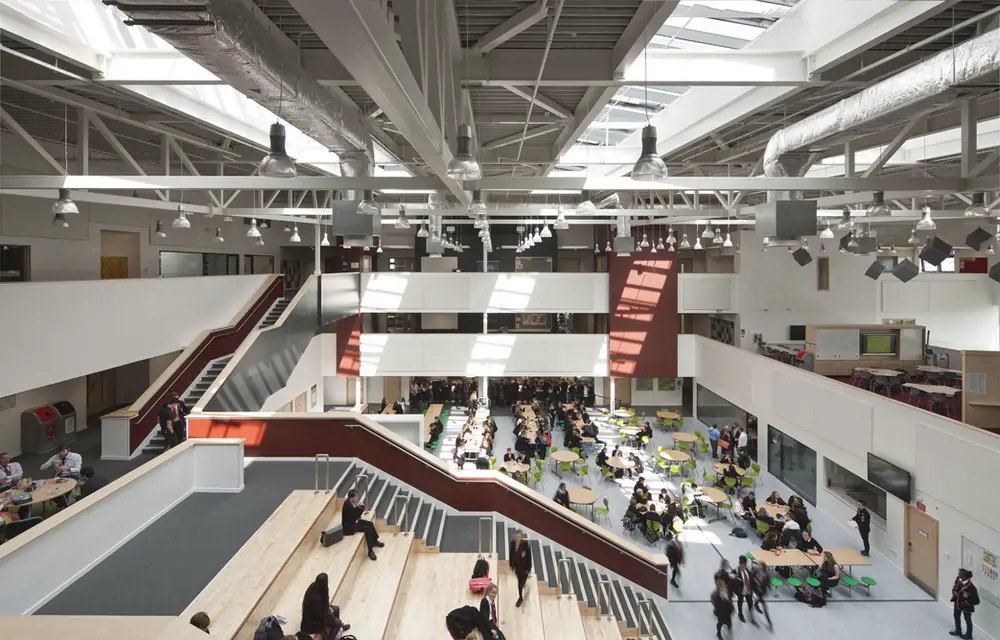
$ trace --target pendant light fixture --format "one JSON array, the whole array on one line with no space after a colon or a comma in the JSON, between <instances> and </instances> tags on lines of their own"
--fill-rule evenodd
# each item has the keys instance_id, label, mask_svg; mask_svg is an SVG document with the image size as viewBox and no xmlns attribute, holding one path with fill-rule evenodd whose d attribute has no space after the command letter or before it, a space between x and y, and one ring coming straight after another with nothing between
<instances>
[{"instance_id":1,"label":"pendant light fixture","mask_svg":"<svg viewBox=\"0 0 1000 640\"><path fill-rule=\"evenodd\" d=\"M189 229L191 225L189 220L187 218L180 205L177 208L177 216L172 222L171 226L175 229Z\"/></svg>"},{"instance_id":2,"label":"pendant light fixture","mask_svg":"<svg viewBox=\"0 0 1000 640\"><path fill-rule=\"evenodd\" d=\"M993 244L991 244L987 247L986 251L986 255L993 256L995 253L995 249Z\"/></svg>"},{"instance_id":3,"label":"pendant light fixture","mask_svg":"<svg viewBox=\"0 0 1000 640\"><path fill-rule=\"evenodd\" d=\"M919 240L916 234L916 229L913 229L906 243L910 246L916 246L919 244Z\"/></svg>"},{"instance_id":4,"label":"pendant light fixture","mask_svg":"<svg viewBox=\"0 0 1000 640\"><path fill-rule=\"evenodd\" d=\"M262 237L257 237L254 243L257 246L264 246L264 242Z\"/></svg>"},{"instance_id":5,"label":"pendant light fixture","mask_svg":"<svg viewBox=\"0 0 1000 640\"><path fill-rule=\"evenodd\" d=\"M251 219L250 227L247 232L245 236L252 238L259 238L261 237L256 218Z\"/></svg>"},{"instance_id":6,"label":"pendant light fixture","mask_svg":"<svg viewBox=\"0 0 1000 640\"><path fill-rule=\"evenodd\" d=\"M596 255L600 254L600 247L599 243L595 243L594 254Z\"/></svg>"},{"instance_id":7,"label":"pendant light fixture","mask_svg":"<svg viewBox=\"0 0 1000 640\"><path fill-rule=\"evenodd\" d=\"M701 233L700 237L707 240L714 239L715 235L710 225L706 225L705 230Z\"/></svg>"},{"instance_id":8,"label":"pendant light fixture","mask_svg":"<svg viewBox=\"0 0 1000 640\"><path fill-rule=\"evenodd\" d=\"M591 199L591 193L588 189L581 192L582 201L576 206L576 214L593 214L596 210L596 206Z\"/></svg>"},{"instance_id":9,"label":"pendant light fixture","mask_svg":"<svg viewBox=\"0 0 1000 640\"><path fill-rule=\"evenodd\" d=\"M875 216L887 216L891 215L890 209L885 203L884 191L875 191L873 194L873 202L866 210L866 216L872 217Z\"/></svg>"},{"instance_id":10,"label":"pendant light fixture","mask_svg":"<svg viewBox=\"0 0 1000 640\"><path fill-rule=\"evenodd\" d=\"M290 233L292 230L291 226L287 223L284 226L283 231L286 233Z\"/></svg>"},{"instance_id":11,"label":"pendant light fixture","mask_svg":"<svg viewBox=\"0 0 1000 640\"><path fill-rule=\"evenodd\" d=\"M666 240L667 244L672 246L672 245L676 244L676 240L672 226L668 228L668 236Z\"/></svg>"},{"instance_id":12,"label":"pendant light fixture","mask_svg":"<svg viewBox=\"0 0 1000 640\"><path fill-rule=\"evenodd\" d=\"M724 241L722 243L722 248L733 248L734 244L731 237L731 233L727 231Z\"/></svg>"},{"instance_id":13,"label":"pendant light fixture","mask_svg":"<svg viewBox=\"0 0 1000 640\"><path fill-rule=\"evenodd\" d=\"M482 176L481 167L472 154L472 128L467 124L461 124L458 128L456 142L456 151L449 163L446 174L450 178L461 181L479 180Z\"/></svg>"},{"instance_id":14,"label":"pendant light fixture","mask_svg":"<svg viewBox=\"0 0 1000 640\"><path fill-rule=\"evenodd\" d=\"M76 204L72 199L70 195L70 190L65 188L58 189L58 199L53 203L52 210L54 217L52 224L55 226L68 227L69 223L65 216L79 214L79 210ZM64 165L66 174L69 174L68 155L68 105L64 104Z\"/></svg>"},{"instance_id":15,"label":"pendant light fixture","mask_svg":"<svg viewBox=\"0 0 1000 640\"><path fill-rule=\"evenodd\" d=\"M658 251L657 247L655 243L653 243L650 248L650 253L652 254L656 254Z\"/></svg>"},{"instance_id":16,"label":"pendant light fixture","mask_svg":"<svg viewBox=\"0 0 1000 640\"><path fill-rule=\"evenodd\" d=\"M157 220L155 227L155 235L160 238L166 238L167 236L166 232L163 230L163 226L161 221Z\"/></svg>"},{"instance_id":17,"label":"pendant light fixture","mask_svg":"<svg viewBox=\"0 0 1000 640\"><path fill-rule=\"evenodd\" d=\"M642 130L641 138L642 144L641 153L633 167L631 175L633 180L642 181L655 181L665 179L667 175L667 168L657 151L657 129L649 122L648 103L648 59L647 47L643 49L644 65L644 103L646 111L646 124ZM644 27L644 34L649 25L647 19L647 23Z\"/></svg>"},{"instance_id":18,"label":"pendant light fixture","mask_svg":"<svg viewBox=\"0 0 1000 640\"><path fill-rule=\"evenodd\" d=\"M549 226L547 220L543 225L540 235L542 239L552 238L552 232Z\"/></svg>"},{"instance_id":19,"label":"pendant light fixture","mask_svg":"<svg viewBox=\"0 0 1000 640\"><path fill-rule=\"evenodd\" d=\"M297 173L294 159L289 156L286 151L286 135L285 128L280 122L276 122L270 126L269 137L269 150L259 164L258 175L265 177L280 178L295 178ZM279 102L279 114L280 112L280 100Z\"/></svg>"},{"instance_id":20,"label":"pendant light fixture","mask_svg":"<svg viewBox=\"0 0 1000 640\"><path fill-rule=\"evenodd\" d=\"M379 237L379 243L375 252L379 254L383 253L382 242L381 237Z\"/></svg>"},{"instance_id":21,"label":"pendant light fixture","mask_svg":"<svg viewBox=\"0 0 1000 640\"><path fill-rule=\"evenodd\" d=\"M406 206L401 203L398 209L398 216L394 224L394 228L402 230L410 229L410 223L407 217Z\"/></svg>"},{"instance_id":22,"label":"pendant light fixture","mask_svg":"<svg viewBox=\"0 0 1000 640\"><path fill-rule=\"evenodd\" d=\"M221 227L217 227L215 233L213 241L216 243L224 243L224 238L221 231Z\"/></svg>"},{"instance_id":23,"label":"pendant light fixture","mask_svg":"<svg viewBox=\"0 0 1000 640\"><path fill-rule=\"evenodd\" d=\"M932 211L929 205L925 205L922 210L922 217L916 224L916 230L922 231L936 230L936 224L931 216Z\"/></svg>"},{"instance_id":24,"label":"pendant light fixture","mask_svg":"<svg viewBox=\"0 0 1000 640\"><path fill-rule=\"evenodd\" d=\"M53 218L51 225L52 227L63 228L68 228L70 225L68 219L61 213L56 213Z\"/></svg>"},{"instance_id":25,"label":"pendant light fixture","mask_svg":"<svg viewBox=\"0 0 1000 640\"><path fill-rule=\"evenodd\" d=\"M985 193L979 192L972 195L972 203L965 210L964 217L988 217L990 212L985 203Z\"/></svg>"},{"instance_id":26,"label":"pendant light fixture","mask_svg":"<svg viewBox=\"0 0 1000 640\"><path fill-rule=\"evenodd\" d=\"M639 243L639 248L646 249L650 247L650 244L648 240L647 234L644 230L641 241Z\"/></svg>"},{"instance_id":27,"label":"pendant light fixture","mask_svg":"<svg viewBox=\"0 0 1000 640\"><path fill-rule=\"evenodd\" d=\"M432 210L438 210L442 209L446 206L447 202L444 196L440 193L436 191L433 191L428 194L427 203L427 207Z\"/></svg>"},{"instance_id":28,"label":"pendant light fixture","mask_svg":"<svg viewBox=\"0 0 1000 640\"><path fill-rule=\"evenodd\" d=\"M481 213L476 215L476 217L473 226L475 229L482 230L486 229L488 226L488 219L485 213Z\"/></svg>"},{"instance_id":29,"label":"pendant light fixture","mask_svg":"<svg viewBox=\"0 0 1000 640\"><path fill-rule=\"evenodd\" d=\"M723 236L720 227L716 227L715 232L713 239L713 244L718 245L723 244Z\"/></svg>"},{"instance_id":30,"label":"pendant light fixture","mask_svg":"<svg viewBox=\"0 0 1000 640\"><path fill-rule=\"evenodd\" d=\"M662 251L666 250L665 249L664 242L662 236L658 237L656 245L657 250Z\"/></svg>"},{"instance_id":31,"label":"pendant light fixture","mask_svg":"<svg viewBox=\"0 0 1000 640\"><path fill-rule=\"evenodd\" d=\"M425 223L421 223L420 227L416 235L419 238L428 238L430 234L429 233L427 227Z\"/></svg>"},{"instance_id":32,"label":"pendant light fixture","mask_svg":"<svg viewBox=\"0 0 1000 640\"><path fill-rule=\"evenodd\" d=\"M543 239L540 233L540 229L536 225L535 230L533 237L532 236L533 243L541 243Z\"/></svg>"},{"instance_id":33,"label":"pendant light fixture","mask_svg":"<svg viewBox=\"0 0 1000 640\"><path fill-rule=\"evenodd\" d=\"M613 251L611 243L609 238L606 243L604 251L609 254Z\"/></svg>"},{"instance_id":34,"label":"pendant light fixture","mask_svg":"<svg viewBox=\"0 0 1000 640\"><path fill-rule=\"evenodd\" d=\"M835 235L833 231L830 226L829 220L826 220L824 229L817 235L821 239L834 239Z\"/></svg>"},{"instance_id":35,"label":"pendant light fixture","mask_svg":"<svg viewBox=\"0 0 1000 640\"><path fill-rule=\"evenodd\" d=\"M363 196L357 208L357 213L361 215L367 215L372 216L379 213L379 209L374 200L374 195L373 190L363 190Z\"/></svg>"},{"instance_id":36,"label":"pendant light fixture","mask_svg":"<svg viewBox=\"0 0 1000 640\"><path fill-rule=\"evenodd\" d=\"M694 250L703 250L703 247L701 242L701 238L700 236L696 236L696 241L693 247Z\"/></svg>"},{"instance_id":37,"label":"pendant light fixture","mask_svg":"<svg viewBox=\"0 0 1000 640\"><path fill-rule=\"evenodd\" d=\"M557 208L557 216L555 221L553 224L553 228L557 230L566 230L570 227L566 218L565 211L561 204Z\"/></svg>"},{"instance_id":38,"label":"pendant light fixture","mask_svg":"<svg viewBox=\"0 0 1000 640\"><path fill-rule=\"evenodd\" d=\"M679 247L681 250L691 249L691 245L686 232L683 232Z\"/></svg>"},{"instance_id":39,"label":"pendant light fixture","mask_svg":"<svg viewBox=\"0 0 1000 640\"><path fill-rule=\"evenodd\" d=\"M297 225L296 223L292 228L292 233L289 239L291 243L301 243L301 239Z\"/></svg>"},{"instance_id":40,"label":"pendant light fixture","mask_svg":"<svg viewBox=\"0 0 1000 640\"><path fill-rule=\"evenodd\" d=\"M331 243L329 239L328 234L326 230L324 230L323 233L322 239L320 245L323 247L327 247L331 246Z\"/></svg>"},{"instance_id":41,"label":"pendant light fixture","mask_svg":"<svg viewBox=\"0 0 1000 640\"><path fill-rule=\"evenodd\" d=\"M79 214L79 210L76 204L71 198L69 189L61 188L58 191L58 198L53 204L52 209L52 213L56 215L68 215Z\"/></svg>"},{"instance_id":42,"label":"pendant light fixture","mask_svg":"<svg viewBox=\"0 0 1000 640\"><path fill-rule=\"evenodd\" d=\"M838 222L837 227L840 230L854 230L855 224L851 219L851 212L849 207L844 206L842 210L842 219Z\"/></svg>"},{"instance_id":43,"label":"pendant light fixture","mask_svg":"<svg viewBox=\"0 0 1000 640\"><path fill-rule=\"evenodd\" d=\"M852 231L850 234L850 239L846 247L850 250L854 250L858 248L859 244L854 233Z\"/></svg>"},{"instance_id":44,"label":"pendant light fixture","mask_svg":"<svg viewBox=\"0 0 1000 640\"><path fill-rule=\"evenodd\" d=\"M477 189L472 191L472 198L468 210L468 216L473 217L479 214L485 214L487 210L481 191Z\"/></svg>"}]
</instances>

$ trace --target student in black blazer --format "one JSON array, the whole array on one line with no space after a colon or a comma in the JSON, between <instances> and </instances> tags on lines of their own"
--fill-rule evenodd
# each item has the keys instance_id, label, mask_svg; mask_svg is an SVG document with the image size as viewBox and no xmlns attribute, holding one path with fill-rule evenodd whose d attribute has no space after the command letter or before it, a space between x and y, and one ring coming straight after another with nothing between
<instances>
[{"instance_id":1,"label":"student in black blazer","mask_svg":"<svg viewBox=\"0 0 1000 640\"><path fill-rule=\"evenodd\" d=\"M342 509L342 527L345 535L352 535L359 531L364 533L369 558L373 560L377 559L373 548L386 546L380 540L374 525L371 521L360 518L366 509L360 502L360 497L357 490L351 489L348 494L348 498L345 502Z\"/></svg>"},{"instance_id":2,"label":"student in black blazer","mask_svg":"<svg viewBox=\"0 0 1000 640\"><path fill-rule=\"evenodd\" d=\"M955 629L949 632L951 636L956 636L968 640L972 638L973 625L972 620L972 614L980 601L977 588L971 581L973 575L971 571L963 568L958 570L958 575L954 584L951 601L953 602ZM962 636L961 623L964 616L967 631Z\"/></svg>"},{"instance_id":3,"label":"student in black blazer","mask_svg":"<svg viewBox=\"0 0 1000 640\"><path fill-rule=\"evenodd\" d=\"M554 500L558 503L566 507L566 508L570 508L570 501L568 491L564 482L560 484L554 497Z\"/></svg>"},{"instance_id":4,"label":"student in black blazer","mask_svg":"<svg viewBox=\"0 0 1000 640\"><path fill-rule=\"evenodd\" d=\"M518 598L515 606L520 607L523 602L523 590L532 569L532 555L530 545L524 537L523 531L517 530L510 542L508 555L510 568L514 571L518 582Z\"/></svg>"},{"instance_id":5,"label":"student in black blazer","mask_svg":"<svg viewBox=\"0 0 1000 640\"><path fill-rule=\"evenodd\" d=\"M492 583L486 588L484 597L480 600L480 615L488 621L488 626L491 638L495 640L505 640L503 633L499 630L498 609L498 604L496 600L498 593L498 588L496 584Z\"/></svg>"}]
</instances>

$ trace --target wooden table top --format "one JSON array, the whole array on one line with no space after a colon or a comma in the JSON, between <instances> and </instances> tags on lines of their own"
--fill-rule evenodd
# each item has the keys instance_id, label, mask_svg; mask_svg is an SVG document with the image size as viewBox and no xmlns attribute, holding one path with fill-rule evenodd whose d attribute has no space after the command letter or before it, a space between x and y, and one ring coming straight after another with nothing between
<instances>
[{"instance_id":1,"label":"wooden table top","mask_svg":"<svg viewBox=\"0 0 1000 640\"><path fill-rule=\"evenodd\" d=\"M690 442L694 442L697 440L697 436L695 434L686 432L675 432L670 434L674 441Z\"/></svg>"},{"instance_id":2,"label":"wooden table top","mask_svg":"<svg viewBox=\"0 0 1000 640\"><path fill-rule=\"evenodd\" d=\"M597 494L593 490L580 487L568 487L569 500L573 504L590 505L595 503L597 500Z\"/></svg>"},{"instance_id":3,"label":"wooden table top","mask_svg":"<svg viewBox=\"0 0 1000 640\"><path fill-rule=\"evenodd\" d=\"M936 385L913 383L906 383L901 386L915 389L924 393L931 394L941 394L951 396L960 391L960 389L955 388L942 385Z\"/></svg>"},{"instance_id":4,"label":"wooden table top","mask_svg":"<svg viewBox=\"0 0 1000 640\"><path fill-rule=\"evenodd\" d=\"M784 549L779 552L773 551L766 551L760 548L756 548L749 551L756 562L765 562L768 566L773 567L783 566L785 567L808 566L815 566L817 563L812 557L797 549Z\"/></svg>"},{"instance_id":5,"label":"wooden table top","mask_svg":"<svg viewBox=\"0 0 1000 640\"><path fill-rule=\"evenodd\" d=\"M630 417L634 415L634 411L630 409L618 409L614 411L614 415L618 417Z\"/></svg>"},{"instance_id":6,"label":"wooden table top","mask_svg":"<svg viewBox=\"0 0 1000 640\"><path fill-rule=\"evenodd\" d=\"M927 365L922 365L915 367L916 370L924 372L931 373L952 374L961 375L963 371L948 368L944 368L935 366Z\"/></svg>"},{"instance_id":7,"label":"wooden table top","mask_svg":"<svg viewBox=\"0 0 1000 640\"><path fill-rule=\"evenodd\" d=\"M846 566L859 565L864 565L866 566L871 564L870 560L853 549L847 548L828 548L824 550L831 553L838 564Z\"/></svg>"},{"instance_id":8,"label":"wooden table top","mask_svg":"<svg viewBox=\"0 0 1000 640\"><path fill-rule=\"evenodd\" d=\"M563 449L552 453L550 457L559 462L574 462L580 459L579 455L572 451Z\"/></svg>"},{"instance_id":9,"label":"wooden table top","mask_svg":"<svg viewBox=\"0 0 1000 640\"><path fill-rule=\"evenodd\" d=\"M502 467L510 473L521 473L530 470L530 465L514 461L508 461L503 463Z\"/></svg>"},{"instance_id":10,"label":"wooden table top","mask_svg":"<svg viewBox=\"0 0 1000 640\"><path fill-rule=\"evenodd\" d=\"M721 503L726 501L728 495L723 491L717 487L701 486L696 487L701 491L700 495L696 496L699 500L712 503Z\"/></svg>"},{"instance_id":11,"label":"wooden table top","mask_svg":"<svg viewBox=\"0 0 1000 640\"><path fill-rule=\"evenodd\" d=\"M4 498L0 499L5 508L12 509L18 509L35 504L42 503L67 494L73 490L78 484L75 480L69 479L65 479L60 483L60 479L50 478L42 480L35 480L42 484L39 488L31 492L32 500L28 502L16 506L8 504L12 494Z\"/></svg>"},{"instance_id":12,"label":"wooden table top","mask_svg":"<svg viewBox=\"0 0 1000 640\"><path fill-rule=\"evenodd\" d=\"M686 462L690 459L690 455L684 451L666 449L658 452L659 456L667 460L675 462Z\"/></svg>"},{"instance_id":13,"label":"wooden table top","mask_svg":"<svg viewBox=\"0 0 1000 640\"><path fill-rule=\"evenodd\" d=\"M627 469L635 467L635 463L629 460L620 457L616 457L612 456L607 458L607 466L622 469Z\"/></svg>"},{"instance_id":14,"label":"wooden table top","mask_svg":"<svg viewBox=\"0 0 1000 640\"><path fill-rule=\"evenodd\" d=\"M677 412L662 410L656 412L656 416L661 419L675 420L680 418L680 416Z\"/></svg>"},{"instance_id":15,"label":"wooden table top","mask_svg":"<svg viewBox=\"0 0 1000 640\"><path fill-rule=\"evenodd\" d=\"M745 469L734 465L719 463L714 463L712 469L717 474L723 474L729 466L733 466L736 470L737 474L741 477L745 475Z\"/></svg>"},{"instance_id":16,"label":"wooden table top","mask_svg":"<svg viewBox=\"0 0 1000 640\"><path fill-rule=\"evenodd\" d=\"M764 503L758 503L758 508L764 508L766 513L772 518L777 519L786 517L790 509L788 506L771 504L766 502Z\"/></svg>"},{"instance_id":17,"label":"wooden table top","mask_svg":"<svg viewBox=\"0 0 1000 640\"><path fill-rule=\"evenodd\" d=\"M904 375L904 372L891 369L873 368L859 367L855 370L867 372L875 376L895 377L894 376Z\"/></svg>"}]
</instances>

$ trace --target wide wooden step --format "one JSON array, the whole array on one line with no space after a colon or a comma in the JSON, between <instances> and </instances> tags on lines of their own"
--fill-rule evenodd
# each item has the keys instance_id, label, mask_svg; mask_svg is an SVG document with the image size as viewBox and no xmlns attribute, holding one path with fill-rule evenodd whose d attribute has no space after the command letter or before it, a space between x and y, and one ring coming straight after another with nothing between
<instances>
[{"instance_id":1,"label":"wide wooden step","mask_svg":"<svg viewBox=\"0 0 1000 640\"><path fill-rule=\"evenodd\" d=\"M543 625L537 578L534 574L529 577L524 590L524 600L521 607L516 607L517 595L517 576L506 562L501 562L499 568L493 572L499 588L499 625L508 640L534 640L539 638Z\"/></svg>"},{"instance_id":2,"label":"wide wooden step","mask_svg":"<svg viewBox=\"0 0 1000 640\"><path fill-rule=\"evenodd\" d=\"M580 606L575 596L548 594L542 594L540 598L544 635L545 639L572 640L583 640L587 638L583 624Z\"/></svg>"},{"instance_id":3,"label":"wide wooden step","mask_svg":"<svg viewBox=\"0 0 1000 640\"><path fill-rule=\"evenodd\" d=\"M587 640L624 640L617 621L613 617L607 616L602 617L589 615L583 615L582 620ZM635 637L639 637L637 632Z\"/></svg>"},{"instance_id":4,"label":"wide wooden step","mask_svg":"<svg viewBox=\"0 0 1000 640\"><path fill-rule=\"evenodd\" d=\"M350 633L360 638L382 638L386 630L408 561L413 555L414 534L391 534L380 537L385 546L376 550L377 560L372 562L362 550L353 563L334 599L335 603L341 607L341 620L352 625Z\"/></svg>"}]
</instances>

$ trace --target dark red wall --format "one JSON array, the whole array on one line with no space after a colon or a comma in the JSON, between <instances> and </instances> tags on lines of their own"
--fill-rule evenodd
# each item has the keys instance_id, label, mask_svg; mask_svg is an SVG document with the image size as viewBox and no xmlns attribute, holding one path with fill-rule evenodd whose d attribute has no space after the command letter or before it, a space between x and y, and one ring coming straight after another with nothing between
<instances>
[{"instance_id":1,"label":"dark red wall","mask_svg":"<svg viewBox=\"0 0 1000 640\"><path fill-rule=\"evenodd\" d=\"M356 377L360 374L360 339L362 326L360 313L340 320L336 324L336 352L337 376Z\"/></svg>"},{"instance_id":2,"label":"dark red wall","mask_svg":"<svg viewBox=\"0 0 1000 640\"><path fill-rule=\"evenodd\" d=\"M615 377L677 377L677 337L678 333L677 292L677 264L675 259L658 259L637 254L629 257L617 256L610 257L609 282L609 356L610 376Z\"/></svg>"}]
</instances>

